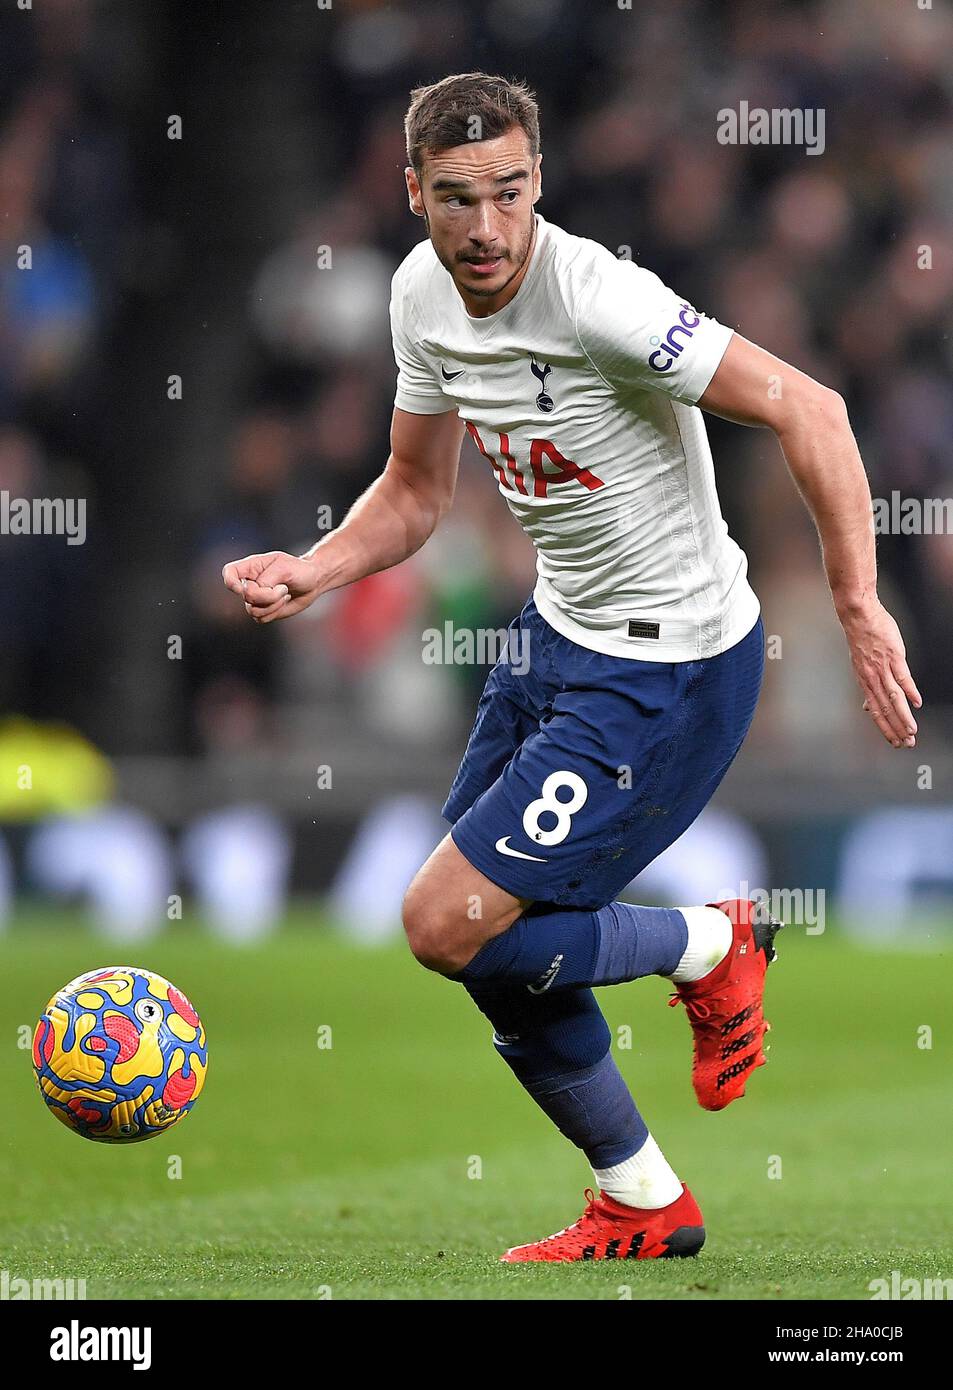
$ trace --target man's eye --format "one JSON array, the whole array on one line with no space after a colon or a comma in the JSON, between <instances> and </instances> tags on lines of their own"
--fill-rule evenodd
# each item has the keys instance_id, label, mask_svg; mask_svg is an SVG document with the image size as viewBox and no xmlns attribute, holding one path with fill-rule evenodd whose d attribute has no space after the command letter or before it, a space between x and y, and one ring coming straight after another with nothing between
<instances>
[{"instance_id":1,"label":"man's eye","mask_svg":"<svg viewBox=\"0 0 953 1390\"><path fill-rule=\"evenodd\" d=\"M513 202L518 198L519 194L518 190L506 190L501 196L502 201Z\"/></svg>"}]
</instances>

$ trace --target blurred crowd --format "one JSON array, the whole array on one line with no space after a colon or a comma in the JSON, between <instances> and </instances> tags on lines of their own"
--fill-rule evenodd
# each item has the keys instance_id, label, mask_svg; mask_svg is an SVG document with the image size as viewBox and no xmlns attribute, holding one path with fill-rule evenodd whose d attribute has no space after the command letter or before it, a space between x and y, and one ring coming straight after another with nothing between
<instances>
[{"instance_id":1,"label":"blurred crowd","mask_svg":"<svg viewBox=\"0 0 953 1390\"><path fill-rule=\"evenodd\" d=\"M542 113L544 216L646 264L693 303L845 394L876 496L944 497L953 491L953 81L953 17L945 6L692 0L626 6L558 0L402 3L337 0L331 9L283 3L210 7L204 19L172 0L161 20L144 5L48 0L27 12L5 7L0 30L0 487L15 495L83 495L91 500L87 545L0 535L1 708L34 717L67 718L108 750L202 753L295 739L294 709L346 708L352 725L459 744L485 673L472 667L423 668L420 633L429 626L504 627L533 587L533 555L468 441L454 513L414 562L322 601L307 617L260 631L220 585L222 562L256 550L304 548L340 518L385 462L394 377L387 322L390 274L424 230L405 205L402 118L411 86L471 67L525 77L538 93ZM708 422L728 524L748 552L768 631L783 638L754 736L775 748L817 748L832 738L866 738L809 522L770 435ZM933 704L953 702L953 670L944 640L953 617L953 536L882 537L883 595L902 621L921 689ZM202 361L206 315L183 311L189 291L216 313L228 349L187 382L176 433L160 446L122 412L122 381L157 372L163 386L176 362L153 361L151 325L175 304L174 341ZM717 112L745 100L752 106L825 109L826 151L814 158L797 146L718 144ZM244 179L216 205L180 201L183 169L202 182L200 123L220 124ZM276 162L248 133L281 126L286 157ZM120 735L145 688L155 692L139 733ZM186 107L184 136L172 159L164 123ZM243 112L216 94L239 89L254 76ZM183 72L204 83L202 104L189 107ZM212 247L197 274L188 247ZM171 637L181 638L181 660L168 660Z\"/></svg>"}]
</instances>

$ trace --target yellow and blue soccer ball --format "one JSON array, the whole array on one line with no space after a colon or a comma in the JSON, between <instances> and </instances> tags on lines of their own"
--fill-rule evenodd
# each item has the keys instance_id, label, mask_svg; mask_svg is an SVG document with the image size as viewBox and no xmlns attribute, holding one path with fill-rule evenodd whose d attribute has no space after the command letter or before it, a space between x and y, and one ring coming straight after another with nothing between
<instances>
[{"instance_id":1,"label":"yellow and blue soccer ball","mask_svg":"<svg viewBox=\"0 0 953 1390\"><path fill-rule=\"evenodd\" d=\"M37 1024L33 1041L33 1060L40 1093L55 1117L76 1133L91 1140L112 1143L141 1141L166 1131L191 1110L203 1088L209 1058L205 1030L190 1001L165 978L149 971L125 965L91 971L68 983L51 998Z\"/></svg>"}]
</instances>

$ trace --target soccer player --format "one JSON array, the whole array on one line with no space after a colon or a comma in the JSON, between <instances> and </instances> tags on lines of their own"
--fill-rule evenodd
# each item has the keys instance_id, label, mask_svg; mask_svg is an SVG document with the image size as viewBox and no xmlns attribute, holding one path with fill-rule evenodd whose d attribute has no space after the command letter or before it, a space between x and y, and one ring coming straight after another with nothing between
<instances>
[{"instance_id":1,"label":"soccer player","mask_svg":"<svg viewBox=\"0 0 953 1390\"><path fill-rule=\"evenodd\" d=\"M406 120L408 201L428 232L394 274L391 315L398 374L389 457L383 472L336 529L300 558L274 551L226 564L222 576L259 624L291 617L326 592L400 562L423 546L452 502L462 438L466 430L538 553L538 585L509 632L529 661L500 658L487 680L467 748L443 811L452 829L417 874L406 895L403 922L416 959L464 986L493 1025L493 1043L528 1093L590 1162L598 1189L575 1225L501 1257L514 1262L693 1255L705 1240L702 1212L653 1139L612 1057L609 1030L591 988L657 974L669 978L694 1030L693 1085L701 1106L717 1111L741 1096L764 1056L763 988L776 925L749 900L665 909L622 904L614 897L697 818L726 773L752 720L763 670L763 631L744 556L722 520L702 411L773 431L816 524L833 601L868 712L893 748L914 746L920 702L896 624L877 599L872 499L841 396L692 307L649 271L547 222L534 210L541 193L538 111L526 85L469 72L414 91Z\"/></svg>"}]
</instances>

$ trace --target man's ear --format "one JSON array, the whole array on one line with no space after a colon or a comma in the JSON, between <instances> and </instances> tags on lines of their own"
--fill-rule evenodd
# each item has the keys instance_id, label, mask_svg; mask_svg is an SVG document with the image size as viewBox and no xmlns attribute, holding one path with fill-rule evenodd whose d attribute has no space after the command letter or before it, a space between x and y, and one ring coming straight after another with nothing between
<instances>
[{"instance_id":1,"label":"man's ear","mask_svg":"<svg viewBox=\"0 0 953 1390\"><path fill-rule=\"evenodd\" d=\"M416 172L412 166L407 166L404 171L410 209L417 217L424 217L424 209L420 184Z\"/></svg>"},{"instance_id":2,"label":"man's ear","mask_svg":"<svg viewBox=\"0 0 953 1390\"><path fill-rule=\"evenodd\" d=\"M540 152L537 156L533 172L533 205L537 202L541 196L542 189L541 180L541 169L542 153Z\"/></svg>"}]
</instances>

